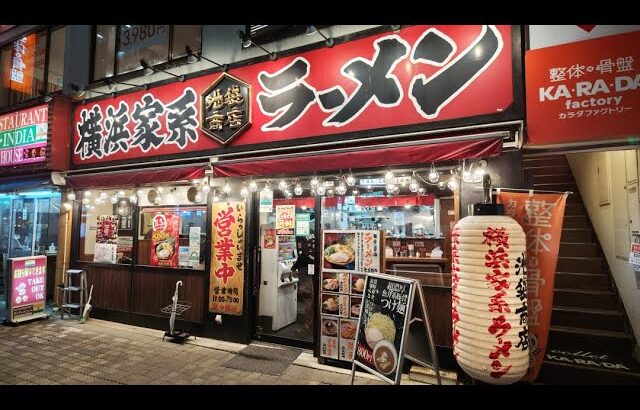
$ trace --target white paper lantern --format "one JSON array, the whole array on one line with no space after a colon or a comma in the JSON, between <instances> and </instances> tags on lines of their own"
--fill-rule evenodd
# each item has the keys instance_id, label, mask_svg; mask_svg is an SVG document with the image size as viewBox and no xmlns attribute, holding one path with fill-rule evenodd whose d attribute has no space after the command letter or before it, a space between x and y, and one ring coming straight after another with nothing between
<instances>
[{"instance_id":1,"label":"white paper lantern","mask_svg":"<svg viewBox=\"0 0 640 410\"><path fill-rule=\"evenodd\" d=\"M526 238L522 228L514 219L504 216L470 216L462 219L456 224L452 233L452 298L453 342L454 355L462 369L474 379L493 384L510 384L516 382L524 376L529 364L527 321L527 290L524 258L526 247Z\"/></svg>"}]
</instances>

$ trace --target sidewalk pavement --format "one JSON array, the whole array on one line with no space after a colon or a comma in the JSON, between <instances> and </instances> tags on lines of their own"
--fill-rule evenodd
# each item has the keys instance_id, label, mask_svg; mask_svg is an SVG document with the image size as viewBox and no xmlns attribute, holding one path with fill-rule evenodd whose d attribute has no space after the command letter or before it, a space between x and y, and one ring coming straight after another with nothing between
<instances>
[{"instance_id":1,"label":"sidewalk pavement","mask_svg":"<svg viewBox=\"0 0 640 410\"><path fill-rule=\"evenodd\" d=\"M247 345L202 338L191 339L182 345L162 340L163 331L132 326L89 318L86 324L79 324L77 319L66 319L52 318L22 324L18 326L0 326L0 385L37 384L139 385L301 385L348 385L350 380L350 370L320 365L310 351L305 351L279 376L232 369L221 366ZM386 384L375 376L358 371L354 384ZM422 384L403 377L402 384Z\"/></svg>"}]
</instances>

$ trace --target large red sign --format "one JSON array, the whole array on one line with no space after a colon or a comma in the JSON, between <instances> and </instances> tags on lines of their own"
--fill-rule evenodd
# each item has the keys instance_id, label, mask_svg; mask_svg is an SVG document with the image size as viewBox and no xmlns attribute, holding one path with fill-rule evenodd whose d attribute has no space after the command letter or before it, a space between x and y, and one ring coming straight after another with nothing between
<instances>
[{"instance_id":1,"label":"large red sign","mask_svg":"<svg viewBox=\"0 0 640 410\"><path fill-rule=\"evenodd\" d=\"M413 125L504 112L513 102L511 26L448 26L413 26L393 34L385 33L272 61L230 70L230 74L251 85L251 127L227 145L236 146L332 135L358 131ZM213 84L220 74L216 73L184 81L76 107L74 125L74 164L78 165L221 148L221 144L201 131L211 121L227 121L220 118L202 118L201 94Z\"/></svg>"},{"instance_id":2,"label":"large red sign","mask_svg":"<svg viewBox=\"0 0 640 410\"><path fill-rule=\"evenodd\" d=\"M565 145L578 142L618 139L637 137L640 133L640 122L637 118L640 107L640 47L640 31L529 51L525 55L527 104L528 146Z\"/></svg>"}]
</instances>

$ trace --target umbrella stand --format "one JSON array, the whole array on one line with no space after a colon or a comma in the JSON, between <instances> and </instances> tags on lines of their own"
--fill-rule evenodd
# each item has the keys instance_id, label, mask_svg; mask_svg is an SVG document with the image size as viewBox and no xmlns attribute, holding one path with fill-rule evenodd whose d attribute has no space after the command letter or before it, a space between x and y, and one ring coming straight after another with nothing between
<instances>
[{"instance_id":1,"label":"umbrella stand","mask_svg":"<svg viewBox=\"0 0 640 410\"><path fill-rule=\"evenodd\" d=\"M161 309L161 312L169 315L169 331L164 334L163 338L168 337L174 342L184 343L191 335L186 330L176 330L175 325L176 317L182 316L187 311L191 308L191 303L186 301L179 301L179 286L182 286L182 281L178 281L176 284L174 295L173 295L171 304Z\"/></svg>"}]
</instances>

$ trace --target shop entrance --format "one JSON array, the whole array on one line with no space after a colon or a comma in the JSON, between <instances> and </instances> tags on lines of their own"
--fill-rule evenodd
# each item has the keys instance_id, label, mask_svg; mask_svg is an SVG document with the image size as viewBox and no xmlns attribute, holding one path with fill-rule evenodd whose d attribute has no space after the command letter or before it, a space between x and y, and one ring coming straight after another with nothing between
<instances>
[{"instance_id":1,"label":"shop entrance","mask_svg":"<svg viewBox=\"0 0 640 410\"><path fill-rule=\"evenodd\" d=\"M41 255L47 255L47 281L46 298L47 302L52 302L54 293L55 271L58 240L58 220L60 212L60 191L45 188L34 190L20 190L9 192L0 192L0 265L2 269L2 276L0 276L0 318L5 316L5 304L7 295L11 291L5 287L8 282L9 259L14 258Z\"/></svg>"},{"instance_id":2,"label":"shop entrance","mask_svg":"<svg viewBox=\"0 0 640 410\"><path fill-rule=\"evenodd\" d=\"M314 274L315 234L316 211L315 206L315 197L307 191L301 191L301 185L297 182L271 189L269 180L265 188L255 198L258 211L258 228L254 232L258 255L255 271L257 284L255 334L256 338L299 347L313 348L314 322L314 292L317 280ZM291 195L294 189L297 197Z\"/></svg>"}]
</instances>

